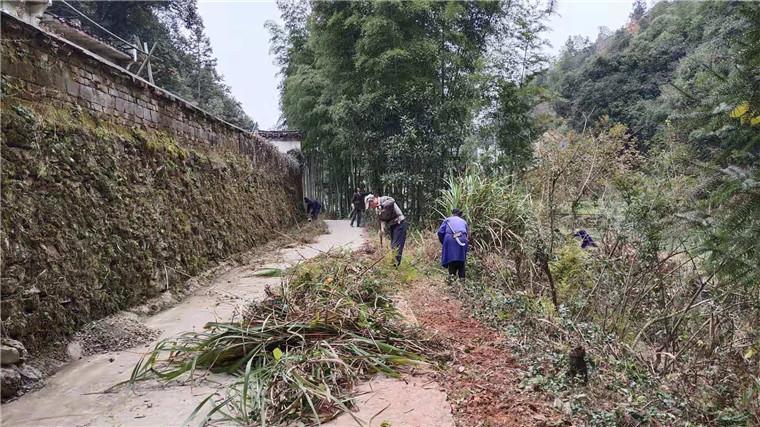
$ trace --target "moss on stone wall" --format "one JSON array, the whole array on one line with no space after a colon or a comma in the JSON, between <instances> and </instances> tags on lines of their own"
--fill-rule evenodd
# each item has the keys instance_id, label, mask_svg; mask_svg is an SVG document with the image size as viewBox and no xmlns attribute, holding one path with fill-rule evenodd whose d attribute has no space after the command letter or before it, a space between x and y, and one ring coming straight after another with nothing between
<instances>
[{"instance_id":1,"label":"moss on stone wall","mask_svg":"<svg viewBox=\"0 0 760 427\"><path fill-rule=\"evenodd\" d=\"M0 292L3 334L20 340L33 349L71 333L84 323L144 301L170 287L181 286L185 279L211 266L215 262L269 240L281 229L295 223L300 204L299 176L294 173L268 173L263 162L255 170L250 160L242 154L178 140L166 134L113 127L77 110L62 110L5 101L2 110L2 264Z\"/></svg>"}]
</instances>

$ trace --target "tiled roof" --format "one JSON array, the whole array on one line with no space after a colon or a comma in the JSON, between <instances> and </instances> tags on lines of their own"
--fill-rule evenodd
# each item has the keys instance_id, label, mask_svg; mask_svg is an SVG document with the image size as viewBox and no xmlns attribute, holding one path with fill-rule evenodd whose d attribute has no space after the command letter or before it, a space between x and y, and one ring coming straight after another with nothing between
<instances>
[{"instance_id":1,"label":"tiled roof","mask_svg":"<svg viewBox=\"0 0 760 427\"><path fill-rule=\"evenodd\" d=\"M261 137L267 140L301 140L302 136L299 131L283 130L259 130L255 132Z\"/></svg>"}]
</instances>

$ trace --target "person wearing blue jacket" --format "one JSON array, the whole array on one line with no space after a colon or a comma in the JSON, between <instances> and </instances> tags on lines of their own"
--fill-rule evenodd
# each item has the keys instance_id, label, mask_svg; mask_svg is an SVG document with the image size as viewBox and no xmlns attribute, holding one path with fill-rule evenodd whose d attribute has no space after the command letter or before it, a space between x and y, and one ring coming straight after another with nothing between
<instances>
[{"instance_id":1,"label":"person wearing blue jacket","mask_svg":"<svg viewBox=\"0 0 760 427\"><path fill-rule=\"evenodd\" d=\"M447 267L450 276L457 276L461 279L465 279L465 267L468 244L469 228L467 223L462 217L462 212L456 208L452 210L452 215L444 220L438 230L438 238L442 245L442 252L441 263L443 267Z\"/></svg>"},{"instance_id":2,"label":"person wearing blue jacket","mask_svg":"<svg viewBox=\"0 0 760 427\"><path fill-rule=\"evenodd\" d=\"M578 237L582 239L580 248L585 249L591 247L597 247L597 245L594 241L590 234L586 230L582 229L575 233L574 232L574 237Z\"/></svg>"},{"instance_id":3,"label":"person wearing blue jacket","mask_svg":"<svg viewBox=\"0 0 760 427\"><path fill-rule=\"evenodd\" d=\"M306 207L306 211L309 221L316 220L321 210L322 206L317 200L311 199L304 197L304 203Z\"/></svg>"}]
</instances>

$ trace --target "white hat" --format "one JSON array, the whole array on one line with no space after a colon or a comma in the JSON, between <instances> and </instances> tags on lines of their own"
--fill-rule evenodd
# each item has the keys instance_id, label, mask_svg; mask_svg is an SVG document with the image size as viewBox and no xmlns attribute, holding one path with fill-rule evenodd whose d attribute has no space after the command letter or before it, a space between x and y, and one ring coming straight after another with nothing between
<instances>
[{"instance_id":1,"label":"white hat","mask_svg":"<svg viewBox=\"0 0 760 427\"><path fill-rule=\"evenodd\" d=\"M371 194L366 195L364 199L365 209L365 210L369 210L369 201L375 198L375 196L374 195L370 193Z\"/></svg>"}]
</instances>

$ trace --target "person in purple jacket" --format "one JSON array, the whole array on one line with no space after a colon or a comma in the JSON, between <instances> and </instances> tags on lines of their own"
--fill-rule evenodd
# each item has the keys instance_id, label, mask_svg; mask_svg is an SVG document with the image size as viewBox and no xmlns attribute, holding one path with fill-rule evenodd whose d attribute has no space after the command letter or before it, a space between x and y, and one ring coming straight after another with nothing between
<instances>
[{"instance_id":1,"label":"person in purple jacket","mask_svg":"<svg viewBox=\"0 0 760 427\"><path fill-rule=\"evenodd\" d=\"M586 230L582 229L575 233L574 232L574 237L579 237L582 239L580 248L584 249L591 247L597 247L597 245L594 241L590 234Z\"/></svg>"},{"instance_id":2,"label":"person in purple jacket","mask_svg":"<svg viewBox=\"0 0 760 427\"><path fill-rule=\"evenodd\" d=\"M441 263L443 267L447 267L450 276L457 276L461 279L465 279L465 267L468 244L469 228L467 223L462 217L462 212L456 208L452 210L452 215L444 220L438 230L438 238L442 245L442 254Z\"/></svg>"}]
</instances>

